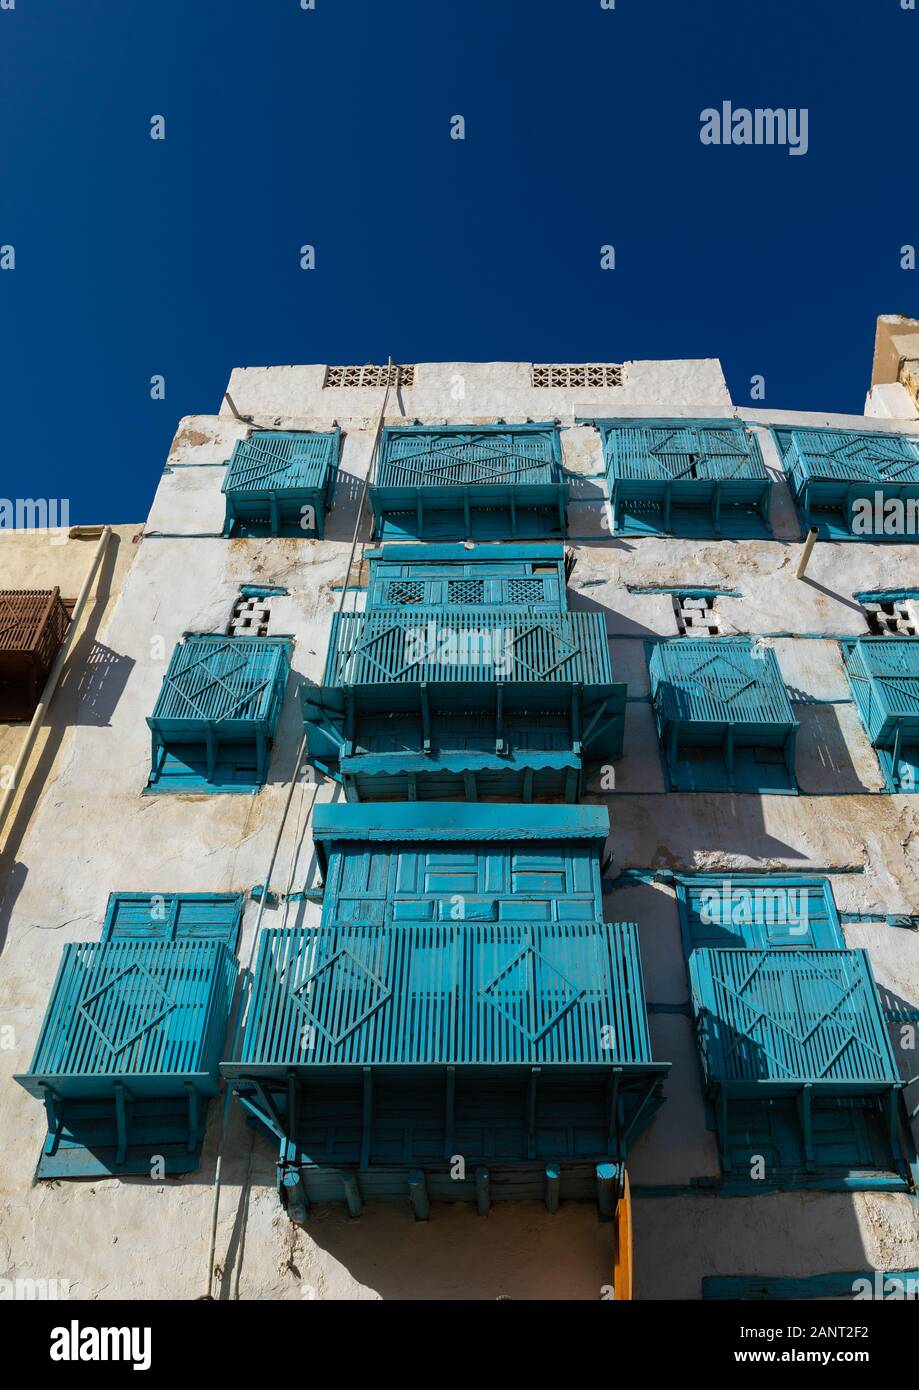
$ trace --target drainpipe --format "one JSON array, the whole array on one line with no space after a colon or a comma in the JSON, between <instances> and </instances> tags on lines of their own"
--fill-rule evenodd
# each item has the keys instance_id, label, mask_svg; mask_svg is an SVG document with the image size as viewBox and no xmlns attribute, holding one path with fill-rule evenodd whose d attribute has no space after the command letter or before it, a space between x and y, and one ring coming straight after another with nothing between
<instances>
[{"instance_id":1,"label":"drainpipe","mask_svg":"<svg viewBox=\"0 0 919 1390\"><path fill-rule=\"evenodd\" d=\"M34 713L14 768L10 786L6 790L0 803L0 830L2 828L19 787L19 780L33 747L56 689L94 579L106 550L111 534L111 526L97 527L74 526L68 532L69 539L99 535L99 541L73 610L71 620L44 687L41 699Z\"/></svg>"}]
</instances>

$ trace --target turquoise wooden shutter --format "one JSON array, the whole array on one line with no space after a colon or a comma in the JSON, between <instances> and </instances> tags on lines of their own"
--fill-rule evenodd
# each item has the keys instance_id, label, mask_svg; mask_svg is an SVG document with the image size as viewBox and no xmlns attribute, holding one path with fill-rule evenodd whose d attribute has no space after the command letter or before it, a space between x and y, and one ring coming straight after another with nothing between
<instances>
[{"instance_id":1,"label":"turquoise wooden shutter","mask_svg":"<svg viewBox=\"0 0 919 1390\"><path fill-rule=\"evenodd\" d=\"M677 897L686 954L698 948L774 948L835 949L845 947L831 886L827 879L808 879L796 876L730 875L702 875L678 879Z\"/></svg>"},{"instance_id":2,"label":"turquoise wooden shutter","mask_svg":"<svg viewBox=\"0 0 919 1390\"><path fill-rule=\"evenodd\" d=\"M243 894L194 894L117 892L110 894L102 936L103 941L126 940L142 941L195 939L219 941L236 951L243 906Z\"/></svg>"}]
</instances>

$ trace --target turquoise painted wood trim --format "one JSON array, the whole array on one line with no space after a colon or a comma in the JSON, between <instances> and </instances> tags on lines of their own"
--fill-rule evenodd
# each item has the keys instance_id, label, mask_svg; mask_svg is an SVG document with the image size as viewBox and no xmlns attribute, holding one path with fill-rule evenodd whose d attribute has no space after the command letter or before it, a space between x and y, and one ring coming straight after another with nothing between
<instances>
[{"instance_id":1,"label":"turquoise painted wood trim","mask_svg":"<svg viewBox=\"0 0 919 1390\"><path fill-rule=\"evenodd\" d=\"M723 1171L734 1182L755 1154L766 1164L765 1178L781 1187L806 1185L812 1174L823 1180L852 1177L852 1169L868 1167L917 1175L916 1155L904 1109L903 1088L867 952L838 950L743 950L699 948L688 957L692 1002L706 1093L718 1135ZM742 1190L757 1191L761 1185L741 1177ZM850 1126L847 1140L838 1132L844 1116Z\"/></svg>"},{"instance_id":2,"label":"turquoise painted wood trim","mask_svg":"<svg viewBox=\"0 0 919 1390\"><path fill-rule=\"evenodd\" d=\"M556 424L497 424L484 426L389 426L382 431L376 474L368 491L378 534L384 540L499 540L564 536L570 487L563 474L559 431Z\"/></svg>"},{"instance_id":3,"label":"turquoise painted wood trim","mask_svg":"<svg viewBox=\"0 0 919 1390\"><path fill-rule=\"evenodd\" d=\"M594 420L602 436L613 533L741 538L771 535L770 510L772 481L762 458L757 437L736 419L716 421L680 419L666 420Z\"/></svg>"},{"instance_id":4,"label":"turquoise painted wood trim","mask_svg":"<svg viewBox=\"0 0 919 1390\"><path fill-rule=\"evenodd\" d=\"M481 1200L482 1181L471 1180L482 1161L500 1177L492 1192L495 1200L541 1199L549 1170L537 1154L551 1151L554 1197L599 1201L614 1167L660 1105L667 1065L651 1060L635 926L594 923L445 923L389 928L343 924L333 931L273 930L263 933L240 1054L221 1069L251 1116L280 1143L279 1182L283 1193L294 1170L309 1201L343 1200L334 1175L348 1171L354 1201L405 1199L405 1182L421 1180L432 1200ZM467 1191L450 1177L459 1131L470 1180ZM404 1028L408 1003L423 1027Z\"/></svg>"},{"instance_id":5,"label":"turquoise painted wood trim","mask_svg":"<svg viewBox=\"0 0 919 1390\"><path fill-rule=\"evenodd\" d=\"M459 546L460 555L439 561L417 555L401 559L368 557L369 572L367 612L389 611L400 616L460 610L467 621L474 610L477 615L499 612L554 613L567 611L566 568L564 556L512 559L506 555L489 559L474 556L474 549ZM387 546L384 551L416 549L423 551L424 547ZM485 547L492 552L501 547ZM433 547L442 551L452 547Z\"/></svg>"},{"instance_id":6,"label":"turquoise painted wood trim","mask_svg":"<svg viewBox=\"0 0 919 1390\"><path fill-rule=\"evenodd\" d=\"M351 800L435 799L571 801L578 797L585 761L610 762L623 754L626 688L622 681L579 679L611 671L601 622L588 626L575 620L601 615L533 615L495 610L457 615L411 614L377 610L368 621L333 627L324 685L300 687L301 708L311 761L337 762ZM476 650L501 650L500 679L496 665L471 662L448 645L470 637ZM425 646L427 654L415 662L416 646ZM438 659L444 641L446 659Z\"/></svg>"},{"instance_id":7,"label":"turquoise painted wood trim","mask_svg":"<svg viewBox=\"0 0 919 1390\"><path fill-rule=\"evenodd\" d=\"M840 642L845 673L863 725L876 752L887 791L907 795L919 792L919 642L914 638L863 637Z\"/></svg>"},{"instance_id":8,"label":"turquoise painted wood trim","mask_svg":"<svg viewBox=\"0 0 919 1390\"><path fill-rule=\"evenodd\" d=\"M394 927L460 921L502 924L513 933L521 923L580 923L600 921L603 913L600 879L601 839L535 838L517 835L498 841L481 838L474 832L446 843L429 837L386 841L376 837L315 842L326 880L322 925ZM547 822L551 823L552 806L546 806Z\"/></svg>"},{"instance_id":9,"label":"turquoise painted wood trim","mask_svg":"<svg viewBox=\"0 0 919 1390\"><path fill-rule=\"evenodd\" d=\"M365 559L403 564L423 563L449 563L525 561L535 561L539 563L557 563L565 560L565 546L560 543L502 543L498 544L480 543L424 544L395 542L365 551Z\"/></svg>"},{"instance_id":10,"label":"turquoise painted wood trim","mask_svg":"<svg viewBox=\"0 0 919 1390\"><path fill-rule=\"evenodd\" d=\"M139 1101L131 1103L129 1121L126 1102L121 1120L113 1114L106 1115L98 1100L84 1104L71 1101L56 1109L54 1125L39 1156L35 1176L40 1181L62 1181L136 1176L150 1181L152 1150L161 1158L164 1177L179 1177L199 1169L204 1139L208 1102ZM80 1135L92 1136L83 1143Z\"/></svg>"},{"instance_id":11,"label":"turquoise painted wood trim","mask_svg":"<svg viewBox=\"0 0 919 1390\"><path fill-rule=\"evenodd\" d=\"M485 1173L501 1175L501 1186L490 1194L493 1200L544 1201L549 1168L561 1173L561 1201L590 1201L596 1199L596 1167L594 1163L560 1162L489 1162ZM761 1183L749 1185L746 1191L737 1183L726 1185L702 1178L697 1184L652 1186L632 1185L632 1197L637 1200L680 1197L727 1199L805 1189ZM407 1202L407 1166L384 1169L357 1169L356 1177L366 1200ZM479 1170L468 1164L466 1182L452 1179L446 1166L427 1164L425 1170L432 1201L477 1201ZM343 1196L338 1178L341 1166L331 1167L316 1163L296 1170L309 1192L310 1201L342 1201ZM811 1180L805 1190L813 1192L906 1192L904 1180L868 1175L844 1182ZM264 1127L264 1116L243 1097L243 1105Z\"/></svg>"},{"instance_id":12,"label":"turquoise painted wood trim","mask_svg":"<svg viewBox=\"0 0 919 1390\"><path fill-rule=\"evenodd\" d=\"M601 613L542 612L528 615L513 609L464 607L446 610L428 608L373 611L368 613L335 613L333 619L322 687L360 690L367 694L384 687L388 699L396 686L414 687L420 684L495 688L495 684L558 687L607 685L613 680L604 619Z\"/></svg>"},{"instance_id":13,"label":"turquoise painted wood trim","mask_svg":"<svg viewBox=\"0 0 919 1390\"><path fill-rule=\"evenodd\" d=\"M898 1299L919 1297L919 1269L883 1272L871 1270L824 1273L819 1275L794 1277L769 1275L745 1276L705 1276L702 1281L702 1300L756 1301L822 1299L852 1296L860 1290L874 1297Z\"/></svg>"},{"instance_id":14,"label":"turquoise painted wood trim","mask_svg":"<svg viewBox=\"0 0 919 1390\"><path fill-rule=\"evenodd\" d=\"M659 869L640 867L627 867L620 870L616 877L607 881L610 889L620 886L629 886L633 882L673 884L680 878L691 879L697 876L690 870ZM814 865L807 878L822 878L828 876L856 876L865 874L865 866L840 867ZM761 870L761 876L768 880L774 872L781 878L787 877L788 870ZM729 877L737 872L732 869L725 871L725 876ZM840 920L844 920L844 914L839 914ZM716 874L711 877L718 878L722 876Z\"/></svg>"},{"instance_id":15,"label":"turquoise painted wood trim","mask_svg":"<svg viewBox=\"0 0 919 1390\"><path fill-rule=\"evenodd\" d=\"M771 504L769 494L772 484L757 485L755 496L728 502L721 500L722 484L712 484L707 490L693 483L680 484L682 492L673 497L665 484L627 484L618 482L611 486L610 501L613 534L625 537L674 537L691 540L770 540L774 536L769 519ZM596 537L569 535L568 540L582 544L595 544ZM740 493L743 483L732 484L733 492ZM690 491L686 494L689 489L698 489L698 496Z\"/></svg>"},{"instance_id":16,"label":"turquoise painted wood trim","mask_svg":"<svg viewBox=\"0 0 919 1390\"><path fill-rule=\"evenodd\" d=\"M884 924L890 927L905 930L919 930L919 916L906 914L864 913L840 913L839 918L842 924Z\"/></svg>"},{"instance_id":17,"label":"turquoise painted wood trim","mask_svg":"<svg viewBox=\"0 0 919 1390\"><path fill-rule=\"evenodd\" d=\"M626 585L627 592L639 595L668 595L676 597L726 597L739 598L743 597L741 591L732 589L723 589L703 586L687 587L675 584L660 586L646 586Z\"/></svg>"},{"instance_id":18,"label":"turquoise painted wood trim","mask_svg":"<svg viewBox=\"0 0 919 1390\"><path fill-rule=\"evenodd\" d=\"M919 588L912 589L886 589L860 591L853 594L853 598L859 603L872 602L896 602L919 598Z\"/></svg>"},{"instance_id":19,"label":"turquoise painted wood trim","mask_svg":"<svg viewBox=\"0 0 919 1390\"><path fill-rule=\"evenodd\" d=\"M236 958L224 940L187 937L168 940L107 939L97 942L69 943L65 946L30 1068L15 1079L35 1096L48 1087L61 1098L87 1099L110 1096L119 1080L139 1097L183 1096L189 1083L202 1095L216 1091L216 1066L223 1043L236 971Z\"/></svg>"},{"instance_id":20,"label":"turquoise painted wood trim","mask_svg":"<svg viewBox=\"0 0 919 1390\"><path fill-rule=\"evenodd\" d=\"M342 756L338 765L349 802L381 802L393 800L462 799L474 803L488 802L499 796L503 802L539 803L556 802L571 804L578 800L584 779L581 756L572 751L528 754L517 750L508 739L509 753L497 755L469 753L428 753Z\"/></svg>"},{"instance_id":21,"label":"turquoise painted wood trim","mask_svg":"<svg viewBox=\"0 0 919 1390\"><path fill-rule=\"evenodd\" d=\"M843 661L853 695L870 738L875 747L894 747L898 735L903 743L919 739L919 643L908 637L864 637L842 643Z\"/></svg>"},{"instance_id":22,"label":"turquoise painted wood trim","mask_svg":"<svg viewBox=\"0 0 919 1390\"><path fill-rule=\"evenodd\" d=\"M557 844L591 842L599 854L609 834L609 808L572 805L505 804L360 802L316 805L313 814L313 840L323 878L328 879L330 854L339 846L343 847L361 843L428 844L433 849L443 843L464 843L471 849L497 842L525 846L539 841Z\"/></svg>"},{"instance_id":23,"label":"turquoise painted wood trim","mask_svg":"<svg viewBox=\"0 0 919 1390\"><path fill-rule=\"evenodd\" d=\"M443 426L386 426L382 432L374 485L385 492L421 490L431 492L467 486L528 486L560 483L562 458L558 424L497 424L493 425Z\"/></svg>"},{"instance_id":24,"label":"turquoise painted wood trim","mask_svg":"<svg viewBox=\"0 0 919 1390\"><path fill-rule=\"evenodd\" d=\"M542 487L521 484L517 487L501 487L456 489L431 496L418 492L407 496L371 486L369 496L378 534L386 541L413 539L435 541L499 539L503 536L541 538L566 536L569 485L564 481L560 486ZM570 535L571 542L592 543L596 537Z\"/></svg>"},{"instance_id":25,"label":"turquoise painted wood trim","mask_svg":"<svg viewBox=\"0 0 919 1390\"><path fill-rule=\"evenodd\" d=\"M789 426L770 426L796 495L810 482L831 483L874 483L894 486L903 483L919 483L919 438L896 432Z\"/></svg>"},{"instance_id":26,"label":"turquoise painted wood trim","mask_svg":"<svg viewBox=\"0 0 919 1390\"><path fill-rule=\"evenodd\" d=\"M206 1125L207 1099L217 1093L219 1056L224 1043L237 974L236 948L242 909L242 894L119 894L111 894L101 941L65 945L29 1071L13 1078L45 1106L48 1129L36 1174L41 1179L150 1174L150 1153L160 1154L167 1174L191 1172L198 1166Z\"/></svg>"},{"instance_id":27,"label":"turquoise painted wood trim","mask_svg":"<svg viewBox=\"0 0 919 1390\"><path fill-rule=\"evenodd\" d=\"M313 814L313 837L318 842L341 840L396 841L463 841L589 840L605 842L610 830L609 809L605 806L542 806L447 803L361 805L336 803L316 805Z\"/></svg>"},{"instance_id":28,"label":"turquoise painted wood trim","mask_svg":"<svg viewBox=\"0 0 919 1390\"><path fill-rule=\"evenodd\" d=\"M304 1162L292 1167L293 1159L285 1157L278 1165L278 1189L291 1221L305 1221L311 1203L346 1203L352 1216L368 1202L386 1202L415 1207L413 1196L422 1185L427 1202L422 1219L439 1219L433 1203L474 1203L480 1217L486 1215L492 1204L525 1201L543 1203L550 1212L569 1202L594 1203L600 1221L608 1220L602 1205L608 1204L610 1185L618 1189L619 1163L593 1161L528 1159L525 1155L517 1159L495 1160L489 1156L487 1163L467 1162L465 1179L455 1176L446 1162L423 1159L418 1163L398 1160L377 1168L360 1163ZM301 1193L303 1205L297 1203Z\"/></svg>"},{"instance_id":29,"label":"turquoise painted wood trim","mask_svg":"<svg viewBox=\"0 0 919 1390\"><path fill-rule=\"evenodd\" d=\"M732 1199L791 1192L830 1192L834 1193L871 1192L915 1193L915 1187L907 1179L892 1172L854 1172L846 1176L831 1177L817 1173L789 1175L779 1180L744 1180L733 1176L720 1178L702 1177L691 1180L689 1184L637 1185L632 1186L632 1197L654 1198L682 1196L725 1199Z\"/></svg>"},{"instance_id":30,"label":"turquoise painted wood trim","mask_svg":"<svg viewBox=\"0 0 919 1390\"><path fill-rule=\"evenodd\" d=\"M761 1184L736 1177L755 1153L768 1165L764 1176L781 1188L801 1186L801 1176L836 1180L867 1164L917 1174L916 1155L904 1109L903 1088L867 952L838 950L709 949L695 949L689 957L691 996L704 1081L725 1173L745 1191L762 1190ZM844 1114L852 1130L846 1142L837 1131ZM839 1099L847 1099L850 1109L838 1111Z\"/></svg>"},{"instance_id":31,"label":"turquoise painted wood trim","mask_svg":"<svg viewBox=\"0 0 919 1390\"><path fill-rule=\"evenodd\" d=\"M215 765L218 781L214 782L202 772L191 770L185 765L177 772L173 769L171 775L148 785L142 789L142 796L165 797L187 795L217 795L254 796L261 792L264 782L253 777L238 779L230 783L222 779L230 774L230 768L219 757ZM200 750L200 760L202 767L206 756L206 749L203 744Z\"/></svg>"}]
</instances>

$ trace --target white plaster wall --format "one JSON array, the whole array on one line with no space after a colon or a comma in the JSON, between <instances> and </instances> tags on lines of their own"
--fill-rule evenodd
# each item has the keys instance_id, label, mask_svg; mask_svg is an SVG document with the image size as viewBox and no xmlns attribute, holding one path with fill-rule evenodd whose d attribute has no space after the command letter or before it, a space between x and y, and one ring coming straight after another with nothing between
<instances>
[{"instance_id":1,"label":"white plaster wall","mask_svg":"<svg viewBox=\"0 0 919 1390\"><path fill-rule=\"evenodd\" d=\"M470 422L495 418L544 420L558 417L569 420L582 415L659 415L665 413L673 415L730 416L732 406L718 359L666 361L638 361L624 364L623 385L610 388L533 388L529 364L504 362L476 363L422 363L415 365L414 386L392 391L387 416L418 417L430 422ZM383 400L383 388L324 388L326 369L323 365L235 368L227 388L240 415L252 415L260 422L316 416L341 420L376 419ZM230 407L224 400L220 415L229 414Z\"/></svg>"},{"instance_id":2,"label":"white plaster wall","mask_svg":"<svg viewBox=\"0 0 919 1390\"><path fill-rule=\"evenodd\" d=\"M203 1291L220 1107L214 1104L201 1169L183 1180L35 1184L31 1178L44 1129L41 1107L9 1079L28 1065L63 941L96 937L110 890L247 890L262 881L300 735L296 686L321 677L331 616L339 600L382 393L323 390L324 367L238 369L229 383L238 410L282 427L343 427L342 473L324 540L223 540L222 466L247 428L227 412L181 421L133 568L100 637L120 659L127 679L105 726L78 724L59 759L7 885L0 913L0 1017L13 1028L15 1046L0 1050L0 1275L68 1279L77 1297L193 1297ZM878 795L878 766L850 703L834 638L864 630L854 590L919 583L919 546L818 545L804 582L793 578L801 541L787 491L776 503L780 540L731 543L615 538L603 526L605 494L599 439L591 429L571 426L563 434L565 462L578 488L570 522L579 553L571 588L571 607L604 611L615 671L628 685L626 756L614 769L612 790L596 775L588 798L610 804L614 877L623 870L834 869L840 911L919 911L919 799ZM231 1106L217 1244L223 1296L247 1298L594 1298L609 1279L610 1233L587 1208L567 1206L554 1218L535 1205L498 1209L482 1222L466 1207L438 1207L430 1224L416 1227L406 1209L370 1209L354 1224L338 1208L319 1211L303 1231L292 1228L274 1198L272 1147L248 1127ZM644 640L677 632L671 599L626 588L675 585L739 589L742 599L718 601L729 630L770 634L802 725L798 771L808 796L666 795L649 702ZM223 630L241 583L288 587L273 607L272 631L294 635L293 670L267 787L257 796L142 796L150 759L147 724L173 645L185 630ZM919 1264L916 1203L905 1196L786 1195L753 1199L646 1197L636 1203L638 1294L648 1297L698 1297L705 1273L788 1273ZM643 1186L681 1187L719 1171L702 1100L698 1061L688 1016L653 1006L684 1006L689 995L673 894L665 885L612 886L606 914L639 922L655 1055L672 1063L666 1104L632 1151L632 1181ZM583 412L570 393L532 390L527 364L421 364L395 419L564 418ZM629 363L624 386L591 403L610 414L729 415L733 413L717 362ZM877 924L846 928L847 941L868 948L881 983L903 999L919 1003L919 936ZM312 790L306 783L297 790L273 883L301 888L315 878L312 844L303 822ZM271 909L267 924L317 918L317 906ZM800 423L865 425L861 418L795 414ZM249 906L240 957L248 957L256 914ZM457 375L465 381L464 403L449 396ZM762 410L743 414L764 425L780 417Z\"/></svg>"},{"instance_id":3,"label":"white plaster wall","mask_svg":"<svg viewBox=\"0 0 919 1390\"><path fill-rule=\"evenodd\" d=\"M875 384L868 392L865 405L865 415L872 418L872 422L885 419L906 419L915 418L917 414L916 404L904 385L899 382Z\"/></svg>"}]
</instances>

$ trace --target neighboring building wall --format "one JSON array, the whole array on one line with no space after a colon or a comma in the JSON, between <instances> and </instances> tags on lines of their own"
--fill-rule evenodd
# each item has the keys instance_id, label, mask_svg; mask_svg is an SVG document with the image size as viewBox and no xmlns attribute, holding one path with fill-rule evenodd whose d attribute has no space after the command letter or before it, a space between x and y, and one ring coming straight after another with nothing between
<instances>
[{"instance_id":1,"label":"neighboring building wall","mask_svg":"<svg viewBox=\"0 0 919 1390\"><path fill-rule=\"evenodd\" d=\"M783 481L774 490L773 541L717 542L610 537L599 434L572 422L581 415L734 417L760 425L764 458L779 480L782 474L767 422L865 427L863 418L734 410L717 361L630 363L621 388L533 388L528 364L418 364L413 387L392 400L386 423L561 418L566 466L575 479L568 537L578 550L570 606L605 613L616 677L630 686L624 756L607 791L596 774L588 799L611 807L614 882L606 902L606 918L638 920L656 1057L673 1062L665 1106L631 1152L632 1185L660 1190L635 1202L637 1297L695 1298L704 1275L910 1268L919 1263L919 1221L915 1199L902 1195L791 1193L727 1199L680 1192L698 1179L717 1180L720 1162L702 1098L698 1057L686 1006L688 985L672 887L622 878L623 869L724 871L784 867L797 874L829 870L841 912L919 912L919 798L877 796L881 774L850 699L834 638L867 630L854 591L919 583L919 545L817 545L805 582L794 579L801 529ZM263 881L301 734L296 687L321 680L332 613L338 603L383 390L323 387L324 366L236 369L228 386L235 408L261 426L344 430L343 455L325 540L223 540L222 467L246 429L225 404L219 416L189 416L179 427L134 566L102 636L128 677L104 724L81 717L19 853L25 871L3 913L7 942L0 972L1 1021L14 1029L14 1046L0 1053L0 1267L11 1276L69 1279L74 1297L193 1297L204 1291L221 1104L213 1104L202 1168L183 1180L32 1184L44 1126L41 1108L7 1078L28 1065L63 942L96 937L112 889L246 891ZM234 1102L225 1149L217 1248L223 1296L270 1298L596 1298L611 1279L610 1227L597 1224L592 1208L567 1205L553 1218L538 1206L497 1205L485 1220L463 1205L437 1208L430 1224L416 1225L407 1209L368 1206L356 1223L340 1208L317 1213L303 1230L290 1225L273 1192L275 1151L244 1122ZM718 600L725 631L763 633L775 648L802 727L798 748L799 797L665 794L648 693L644 638L678 631L670 597L626 590L670 584L740 589L742 598ZM284 586L291 594L272 601L271 633L295 635L293 666L268 784L258 796L142 796L151 757L147 725L172 648L184 631L223 631L241 584ZM869 949L879 983L901 999L919 1004L919 934L875 924L846 927L847 944ZM275 889L308 887L317 874L306 818L313 789L305 779L296 794L273 880ZM266 912L266 926L318 921L316 904L295 900ZM245 916L241 961L249 956L256 913L251 901ZM336 799L334 784L322 784L319 799Z\"/></svg>"},{"instance_id":2,"label":"neighboring building wall","mask_svg":"<svg viewBox=\"0 0 919 1390\"><path fill-rule=\"evenodd\" d=\"M65 752L73 729L78 722L93 721L104 726L109 708L116 703L126 675L100 637L137 553L140 525L114 526L71 644L67 662L49 710L19 780L19 788L0 833L0 887L12 868L15 882L17 850L43 793L54 782L58 760ZM72 602L79 594L99 542L102 528L82 528L73 536L67 528L38 531L0 531L0 589L59 589L63 600ZM11 775L26 737L29 722L0 723L0 769Z\"/></svg>"},{"instance_id":3,"label":"neighboring building wall","mask_svg":"<svg viewBox=\"0 0 919 1390\"><path fill-rule=\"evenodd\" d=\"M878 318L871 387L866 402L865 415L882 418L910 418L919 416L919 319L898 315L883 315Z\"/></svg>"}]
</instances>

